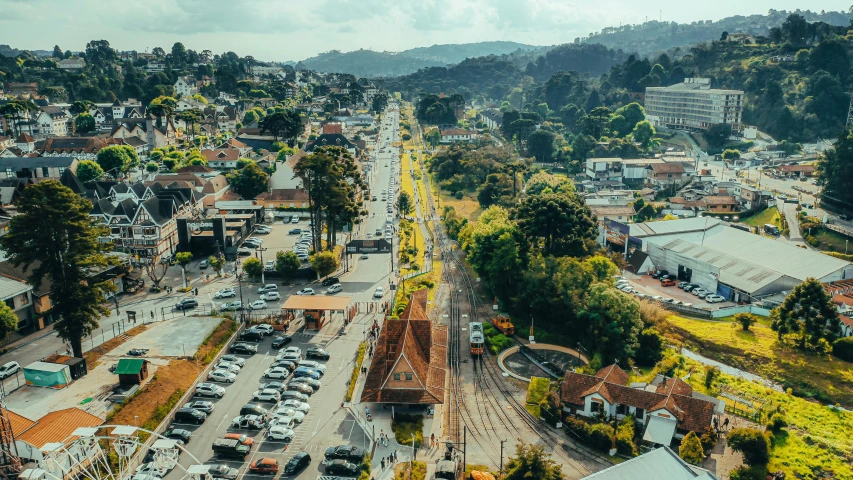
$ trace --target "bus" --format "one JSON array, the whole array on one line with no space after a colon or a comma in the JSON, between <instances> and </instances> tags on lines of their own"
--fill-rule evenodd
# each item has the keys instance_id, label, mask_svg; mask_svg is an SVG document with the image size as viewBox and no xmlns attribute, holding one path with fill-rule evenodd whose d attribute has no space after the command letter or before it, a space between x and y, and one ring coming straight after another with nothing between
<instances>
[{"instance_id":1,"label":"bus","mask_svg":"<svg viewBox=\"0 0 853 480\"><path fill-rule=\"evenodd\" d=\"M472 355L482 355L484 352L484 347L485 343L482 323L478 322L469 322L470 342L470 350Z\"/></svg>"}]
</instances>

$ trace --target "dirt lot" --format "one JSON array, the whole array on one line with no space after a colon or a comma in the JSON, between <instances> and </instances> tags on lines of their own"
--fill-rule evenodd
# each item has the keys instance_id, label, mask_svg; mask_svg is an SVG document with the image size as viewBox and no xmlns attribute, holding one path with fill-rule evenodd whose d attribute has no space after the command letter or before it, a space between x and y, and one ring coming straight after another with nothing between
<instances>
[{"instance_id":1,"label":"dirt lot","mask_svg":"<svg viewBox=\"0 0 853 480\"><path fill-rule=\"evenodd\" d=\"M112 339L83 354L88 370L94 370L99 364L98 360L104 355L147 329L147 325L141 325L126 331L124 335Z\"/></svg>"}]
</instances>

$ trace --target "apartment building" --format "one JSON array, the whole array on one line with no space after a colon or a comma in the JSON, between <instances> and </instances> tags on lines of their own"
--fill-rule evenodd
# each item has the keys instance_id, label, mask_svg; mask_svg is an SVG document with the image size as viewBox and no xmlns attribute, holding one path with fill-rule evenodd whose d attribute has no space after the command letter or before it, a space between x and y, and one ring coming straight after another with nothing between
<instances>
[{"instance_id":1,"label":"apartment building","mask_svg":"<svg viewBox=\"0 0 853 480\"><path fill-rule=\"evenodd\" d=\"M715 124L730 124L735 132L742 130L742 116L744 101L744 92L739 90L711 89L709 78L685 78L683 83L665 87L647 87L645 91L645 104L646 118L656 127L692 130L705 130Z\"/></svg>"}]
</instances>

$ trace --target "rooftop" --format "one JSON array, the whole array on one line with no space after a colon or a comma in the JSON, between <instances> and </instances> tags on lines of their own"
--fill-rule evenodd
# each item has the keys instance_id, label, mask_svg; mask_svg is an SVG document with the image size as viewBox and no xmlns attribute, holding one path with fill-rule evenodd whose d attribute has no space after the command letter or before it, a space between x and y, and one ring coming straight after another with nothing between
<instances>
[{"instance_id":1,"label":"rooftop","mask_svg":"<svg viewBox=\"0 0 853 480\"><path fill-rule=\"evenodd\" d=\"M73 407L48 413L37 421L35 425L21 434L16 436L16 440L24 441L36 447L40 448L49 443L62 442L69 439L73 432L81 427L96 427L103 424L103 420L76 407Z\"/></svg>"},{"instance_id":2,"label":"rooftop","mask_svg":"<svg viewBox=\"0 0 853 480\"><path fill-rule=\"evenodd\" d=\"M600 480L717 480L717 477L707 470L689 464L680 458L677 453L668 447L664 446L601 471L588 476L583 479Z\"/></svg>"}]
</instances>

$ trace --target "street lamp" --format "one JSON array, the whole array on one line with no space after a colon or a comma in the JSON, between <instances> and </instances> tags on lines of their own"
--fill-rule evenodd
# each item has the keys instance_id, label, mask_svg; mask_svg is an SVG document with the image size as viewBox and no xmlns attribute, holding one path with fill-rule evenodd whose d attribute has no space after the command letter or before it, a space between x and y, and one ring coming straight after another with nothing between
<instances>
[{"instance_id":1,"label":"street lamp","mask_svg":"<svg viewBox=\"0 0 853 480\"><path fill-rule=\"evenodd\" d=\"M235 262L235 275L238 281L238 287L240 295L240 319L241 323L245 323L244 305L243 302L242 287L241 276L239 270L241 263L238 257Z\"/></svg>"}]
</instances>

